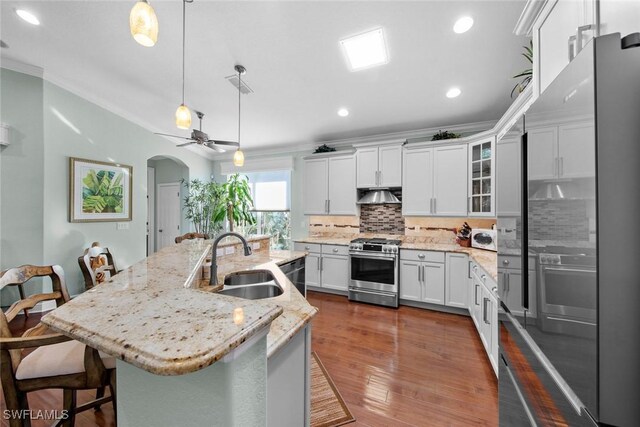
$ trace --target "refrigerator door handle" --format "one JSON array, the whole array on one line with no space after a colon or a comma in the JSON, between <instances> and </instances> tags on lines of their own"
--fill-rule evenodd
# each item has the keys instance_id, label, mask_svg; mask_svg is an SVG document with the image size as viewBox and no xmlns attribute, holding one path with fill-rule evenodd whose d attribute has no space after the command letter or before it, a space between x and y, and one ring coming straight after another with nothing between
<instances>
[{"instance_id":1,"label":"refrigerator door handle","mask_svg":"<svg viewBox=\"0 0 640 427\"><path fill-rule=\"evenodd\" d=\"M520 335L530 349L534 354L545 370L549 374L565 397L569 402L578 415L582 415L583 410L586 411L586 407L579 398L562 377L528 333L520 324L518 320L510 313L506 311L504 313L513 327Z\"/></svg>"},{"instance_id":2,"label":"refrigerator door handle","mask_svg":"<svg viewBox=\"0 0 640 427\"><path fill-rule=\"evenodd\" d=\"M528 270L529 272L528 241L528 212L529 208L528 199L528 155L527 151L528 141L528 133L525 132L521 138L521 147L522 151L521 162L521 171L522 175L521 190L521 211L522 245L521 257L522 289L521 297L522 307L527 310L529 309L529 279Z\"/></svg>"},{"instance_id":3,"label":"refrigerator door handle","mask_svg":"<svg viewBox=\"0 0 640 427\"><path fill-rule=\"evenodd\" d=\"M520 401L529 421L531 426L537 427L538 425L536 422L532 412L528 405L526 400L511 370L505 360L501 354L501 360L504 366L505 371L506 371L510 381L514 387L519 400Z\"/></svg>"}]
</instances>

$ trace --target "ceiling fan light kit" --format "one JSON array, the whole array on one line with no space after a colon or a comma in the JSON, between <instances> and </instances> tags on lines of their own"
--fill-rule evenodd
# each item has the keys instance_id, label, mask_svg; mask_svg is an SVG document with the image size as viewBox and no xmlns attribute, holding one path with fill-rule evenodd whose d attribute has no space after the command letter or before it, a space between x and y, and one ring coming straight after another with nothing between
<instances>
[{"instance_id":1,"label":"ceiling fan light kit","mask_svg":"<svg viewBox=\"0 0 640 427\"><path fill-rule=\"evenodd\" d=\"M147 47L151 47L156 44L158 35L158 21L154 10L146 0L139 0L133 7L130 13L129 22L131 34L135 41L141 45Z\"/></svg>"}]
</instances>

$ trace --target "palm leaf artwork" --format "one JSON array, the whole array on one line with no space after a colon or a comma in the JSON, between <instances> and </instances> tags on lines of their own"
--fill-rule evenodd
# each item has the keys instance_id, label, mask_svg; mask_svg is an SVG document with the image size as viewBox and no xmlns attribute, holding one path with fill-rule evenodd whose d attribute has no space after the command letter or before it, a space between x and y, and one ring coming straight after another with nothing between
<instances>
[{"instance_id":1,"label":"palm leaf artwork","mask_svg":"<svg viewBox=\"0 0 640 427\"><path fill-rule=\"evenodd\" d=\"M91 169L82 180L83 185L82 192L82 211L85 213L122 213L124 208L123 204L124 200L123 172L117 173L113 171L100 170L97 172Z\"/></svg>"},{"instance_id":2,"label":"palm leaf artwork","mask_svg":"<svg viewBox=\"0 0 640 427\"><path fill-rule=\"evenodd\" d=\"M523 92L530 83L533 77L532 68L528 68L517 74L511 78L519 78L524 77L521 81L514 86L511 92L512 99L515 92L519 93ZM531 64L533 64L533 58L532 41L530 41L529 46L523 46L524 50L521 55Z\"/></svg>"}]
</instances>

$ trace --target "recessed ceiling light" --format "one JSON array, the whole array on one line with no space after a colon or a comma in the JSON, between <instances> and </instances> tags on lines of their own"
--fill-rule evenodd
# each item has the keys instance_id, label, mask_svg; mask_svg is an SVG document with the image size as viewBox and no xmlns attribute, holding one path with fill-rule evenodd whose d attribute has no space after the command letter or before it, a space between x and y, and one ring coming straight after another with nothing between
<instances>
[{"instance_id":1,"label":"recessed ceiling light","mask_svg":"<svg viewBox=\"0 0 640 427\"><path fill-rule=\"evenodd\" d=\"M340 43L345 54L351 71L356 71L388 63L388 56L383 29L379 28L364 33L341 40Z\"/></svg>"},{"instance_id":2,"label":"recessed ceiling light","mask_svg":"<svg viewBox=\"0 0 640 427\"><path fill-rule=\"evenodd\" d=\"M461 18L456 21L453 28L454 32L459 34L467 32L467 31L473 26L474 22L473 18L466 16Z\"/></svg>"},{"instance_id":3,"label":"recessed ceiling light","mask_svg":"<svg viewBox=\"0 0 640 427\"><path fill-rule=\"evenodd\" d=\"M349 110L346 109L346 108L342 108L338 110L337 114L341 117L345 117L349 115Z\"/></svg>"},{"instance_id":4,"label":"recessed ceiling light","mask_svg":"<svg viewBox=\"0 0 640 427\"><path fill-rule=\"evenodd\" d=\"M33 25L40 25L40 22L37 17L30 12L23 9L18 9L17 8L16 13L20 18L29 23Z\"/></svg>"},{"instance_id":5,"label":"recessed ceiling light","mask_svg":"<svg viewBox=\"0 0 640 427\"><path fill-rule=\"evenodd\" d=\"M461 94L461 90L459 88L455 87L454 87L452 88L451 88L447 91L446 96L449 98L454 98L460 95Z\"/></svg>"}]
</instances>

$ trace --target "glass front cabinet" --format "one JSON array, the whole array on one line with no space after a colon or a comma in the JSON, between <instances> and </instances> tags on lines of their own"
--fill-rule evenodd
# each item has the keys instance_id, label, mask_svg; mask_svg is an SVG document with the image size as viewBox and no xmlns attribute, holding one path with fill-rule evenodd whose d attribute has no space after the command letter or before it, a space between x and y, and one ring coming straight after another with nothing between
<instances>
[{"instance_id":1,"label":"glass front cabinet","mask_svg":"<svg viewBox=\"0 0 640 427\"><path fill-rule=\"evenodd\" d=\"M490 138L469 144L469 171L468 206L469 216L495 216L495 198L494 194L495 172L495 138Z\"/></svg>"}]
</instances>

